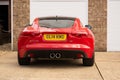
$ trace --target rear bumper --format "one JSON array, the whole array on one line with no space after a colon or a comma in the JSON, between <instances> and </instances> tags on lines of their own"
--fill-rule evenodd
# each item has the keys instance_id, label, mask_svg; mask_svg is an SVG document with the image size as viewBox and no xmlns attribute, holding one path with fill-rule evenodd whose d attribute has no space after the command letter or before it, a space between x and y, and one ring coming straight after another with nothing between
<instances>
[{"instance_id":1,"label":"rear bumper","mask_svg":"<svg viewBox=\"0 0 120 80\"><path fill-rule=\"evenodd\" d=\"M29 52L28 50L24 56L26 57L31 54L32 54L32 57L37 58L50 58L50 54L57 54L55 53L60 54L61 58L60 56L60 59L69 58L75 59L79 58L83 56L84 57L87 57L85 53L84 55L84 52L75 50L29 50ZM78 54L81 54L82 56L78 57ZM56 59L55 57L54 59Z\"/></svg>"},{"instance_id":2,"label":"rear bumper","mask_svg":"<svg viewBox=\"0 0 120 80\"><path fill-rule=\"evenodd\" d=\"M58 52L62 54L63 56L63 58L71 58L69 57L73 58L76 57L76 54L80 54L84 56L82 57L88 58L92 58L93 52L94 54L94 49L93 49L90 47L86 45L82 44L53 44L47 43L49 44L45 43L47 44L31 44L23 46L21 49L18 49L20 57L25 57L32 53L33 54L36 56L34 57L38 57L43 56L43 58L47 57L47 55L48 55L52 52Z\"/></svg>"}]
</instances>

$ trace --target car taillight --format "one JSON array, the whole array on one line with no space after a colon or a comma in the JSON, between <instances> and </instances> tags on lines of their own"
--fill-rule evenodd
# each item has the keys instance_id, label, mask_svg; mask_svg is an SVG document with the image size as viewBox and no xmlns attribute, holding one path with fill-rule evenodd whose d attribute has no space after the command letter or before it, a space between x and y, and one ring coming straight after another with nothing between
<instances>
[{"instance_id":1,"label":"car taillight","mask_svg":"<svg viewBox=\"0 0 120 80\"><path fill-rule=\"evenodd\" d=\"M24 36L36 36L40 34L39 32L22 32L21 35Z\"/></svg>"},{"instance_id":2,"label":"car taillight","mask_svg":"<svg viewBox=\"0 0 120 80\"><path fill-rule=\"evenodd\" d=\"M77 34L72 34L73 36L83 38L90 38L92 36L89 34L79 34L75 33Z\"/></svg>"}]
</instances>

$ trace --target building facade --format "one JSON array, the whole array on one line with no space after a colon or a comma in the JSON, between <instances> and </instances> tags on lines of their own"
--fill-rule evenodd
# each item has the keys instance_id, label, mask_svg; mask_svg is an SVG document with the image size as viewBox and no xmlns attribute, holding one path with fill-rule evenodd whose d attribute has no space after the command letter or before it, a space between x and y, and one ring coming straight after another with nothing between
<instances>
[{"instance_id":1,"label":"building facade","mask_svg":"<svg viewBox=\"0 0 120 80\"><path fill-rule=\"evenodd\" d=\"M92 27L93 26L92 30L95 36L95 51L106 51L107 49L107 0L88 0L88 25L89 23ZM26 24L30 23L30 0L14 0L9 2L11 3L11 4L13 8L11 8L13 12L12 15L13 13L12 20L13 20L12 25L12 36L13 34L12 39L12 44L11 42L12 48L13 50L17 50L17 44L18 36L20 32L24 27Z\"/></svg>"}]
</instances>

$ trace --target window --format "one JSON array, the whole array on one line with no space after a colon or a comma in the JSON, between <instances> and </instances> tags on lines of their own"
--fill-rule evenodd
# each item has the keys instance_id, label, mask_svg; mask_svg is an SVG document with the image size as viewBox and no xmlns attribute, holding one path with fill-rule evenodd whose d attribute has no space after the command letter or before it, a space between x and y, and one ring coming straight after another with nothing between
<instances>
[{"instance_id":1,"label":"window","mask_svg":"<svg viewBox=\"0 0 120 80\"><path fill-rule=\"evenodd\" d=\"M41 27L52 28L65 28L72 27L74 23L75 18L71 18L57 17L53 17L49 18L42 18L39 20L39 24Z\"/></svg>"}]
</instances>

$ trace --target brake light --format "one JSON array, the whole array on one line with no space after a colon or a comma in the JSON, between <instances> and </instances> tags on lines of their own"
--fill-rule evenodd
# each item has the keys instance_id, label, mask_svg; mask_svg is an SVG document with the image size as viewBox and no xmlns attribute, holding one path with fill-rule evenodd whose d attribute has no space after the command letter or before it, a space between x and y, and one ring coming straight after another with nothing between
<instances>
[{"instance_id":1,"label":"brake light","mask_svg":"<svg viewBox=\"0 0 120 80\"><path fill-rule=\"evenodd\" d=\"M21 35L24 36L36 36L40 34L39 32L22 32Z\"/></svg>"},{"instance_id":2,"label":"brake light","mask_svg":"<svg viewBox=\"0 0 120 80\"><path fill-rule=\"evenodd\" d=\"M76 37L86 38L90 38L92 36L89 34L71 34Z\"/></svg>"},{"instance_id":3,"label":"brake light","mask_svg":"<svg viewBox=\"0 0 120 80\"><path fill-rule=\"evenodd\" d=\"M81 38L87 38L89 36L86 34L81 34Z\"/></svg>"},{"instance_id":4,"label":"brake light","mask_svg":"<svg viewBox=\"0 0 120 80\"><path fill-rule=\"evenodd\" d=\"M86 36L86 34L72 34L73 36L78 37Z\"/></svg>"}]
</instances>

